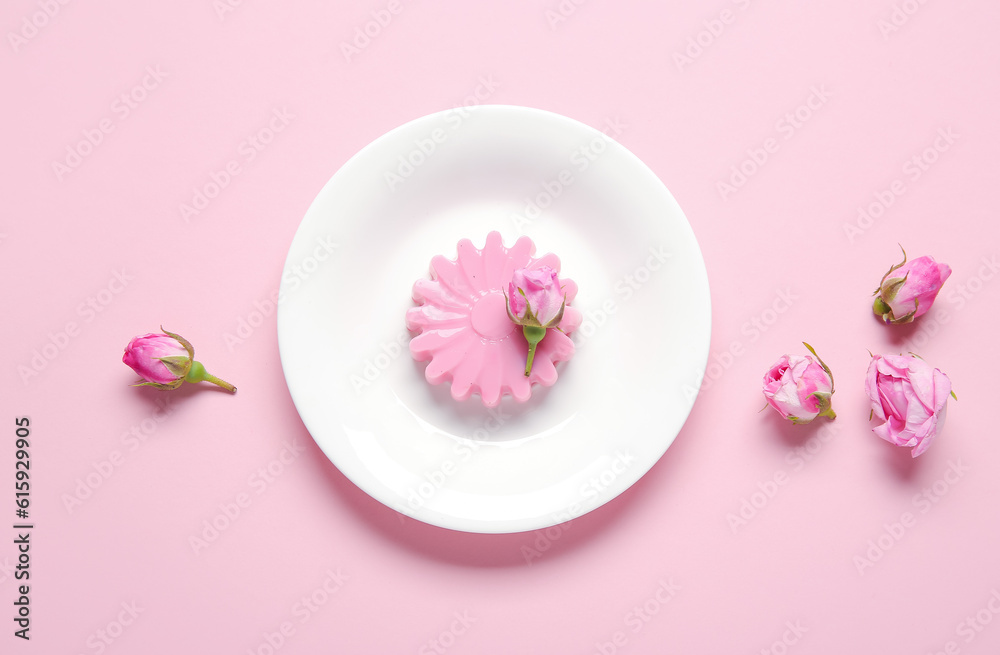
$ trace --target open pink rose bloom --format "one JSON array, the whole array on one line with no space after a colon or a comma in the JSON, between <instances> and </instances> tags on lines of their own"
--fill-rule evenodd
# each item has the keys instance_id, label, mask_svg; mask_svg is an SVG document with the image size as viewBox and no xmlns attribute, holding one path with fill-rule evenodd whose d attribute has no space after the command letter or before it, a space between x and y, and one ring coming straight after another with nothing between
<instances>
[{"instance_id":1,"label":"open pink rose bloom","mask_svg":"<svg viewBox=\"0 0 1000 655\"><path fill-rule=\"evenodd\" d=\"M946 415L948 397L951 393L951 382L945 374L915 356L890 356L874 355L869 367L865 387L867 395L871 401L873 414L884 422L872 430L877 436L898 446L912 447L911 454L914 458L926 451L943 427Z\"/></svg>"},{"instance_id":2,"label":"open pink rose bloom","mask_svg":"<svg viewBox=\"0 0 1000 655\"><path fill-rule=\"evenodd\" d=\"M568 305L577 294L577 285L571 280L558 277L561 262L553 253L534 258L534 244L528 237L521 237L508 249L498 232L490 232L481 251L467 238L458 243L456 261L438 255L431 259L430 279L420 279L413 286L413 298L418 305L406 311L406 326L417 335L410 341L410 352L416 361L429 361L424 375L431 384L451 383L451 396L457 400L465 400L476 392L487 407L496 407L505 394L523 402L530 398L533 383L551 387L558 378L556 363L571 359L575 346L568 335L581 324L581 313ZM519 324L509 315L508 300L515 272L525 269L514 286L516 296L525 301L523 307L515 297L512 309L524 319L529 305L535 318L553 323L537 346L530 374L525 373L529 345ZM559 285L558 306L551 288L553 280ZM556 314L564 300L566 305L560 318Z\"/></svg>"}]
</instances>

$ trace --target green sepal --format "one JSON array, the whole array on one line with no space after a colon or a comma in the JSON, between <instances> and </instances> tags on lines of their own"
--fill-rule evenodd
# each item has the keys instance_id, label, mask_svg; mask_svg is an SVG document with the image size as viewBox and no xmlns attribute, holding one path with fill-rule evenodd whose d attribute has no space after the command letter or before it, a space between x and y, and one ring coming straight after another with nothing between
<instances>
[{"instance_id":1,"label":"green sepal","mask_svg":"<svg viewBox=\"0 0 1000 655\"><path fill-rule=\"evenodd\" d=\"M808 349L813 356L815 356L821 366L830 378L831 382L831 395L834 391L834 378L831 370L816 352L814 348L809 344L805 342L802 342L804 346Z\"/></svg>"},{"instance_id":2,"label":"green sepal","mask_svg":"<svg viewBox=\"0 0 1000 655\"><path fill-rule=\"evenodd\" d=\"M178 334L167 331L161 325L161 329L163 333L172 338L176 339L187 351L189 356L193 361L195 352L193 347L188 341Z\"/></svg>"},{"instance_id":3,"label":"green sepal","mask_svg":"<svg viewBox=\"0 0 1000 655\"><path fill-rule=\"evenodd\" d=\"M188 357L184 356L172 356L170 357L158 358L173 375L179 378L184 378L187 374L190 368L192 360Z\"/></svg>"},{"instance_id":4,"label":"green sepal","mask_svg":"<svg viewBox=\"0 0 1000 655\"><path fill-rule=\"evenodd\" d=\"M507 296L505 291L503 291L506 302L506 308L508 316L512 322L519 325L526 326L532 326L541 327L540 323L534 315L530 306L522 289L516 287L516 291L524 297L526 306L524 319L517 318L511 311L509 298Z\"/></svg>"},{"instance_id":5,"label":"green sepal","mask_svg":"<svg viewBox=\"0 0 1000 655\"><path fill-rule=\"evenodd\" d=\"M509 299L504 291L505 300L507 300L506 307L507 314L511 321L518 325L545 328L553 328L558 326L564 315L566 304L566 294L564 293L563 302L557 315L546 325L543 326L532 310L530 303L526 301L526 307L524 319L519 319L511 312ZM519 288L516 290L523 296L526 294Z\"/></svg>"},{"instance_id":6,"label":"green sepal","mask_svg":"<svg viewBox=\"0 0 1000 655\"><path fill-rule=\"evenodd\" d=\"M892 313L891 308L879 297L876 298L873 304L873 311L876 316L885 323L888 324L892 321Z\"/></svg>"},{"instance_id":7,"label":"green sepal","mask_svg":"<svg viewBox=\"0 0 1000 655\"><path fill-rule=\"evenodd\" d=\"M883 285L880 289L880 297L885 301L891 302L895 297L899 290L906 281L908 277L908 274L901 278L891 278L883 284Z\"/></svg>"},{"instance_id":8,"label":"green sepal","mask_svg":"<svg viewBox=\"0 0 1000 655\"><path fill-rule=\"evenodd\" d=\"M145 381L140 380L130 386L150 386L162 390L173 390L179 387L183 382L182 378L168 384L164 384Z\"/></svg>"},{"instance_id":9,"label":"green sepal","mask_svg":"<svg viewBox=\"0 0 1000 655\"><path fill-rule=\"evenodd\" d=\"M906 324L913 321L919 308L919 299L915 297L914 302L915 309L904 316L897 319L890 316L889 323L896 325Z\"/></svg>"},{"instance_id":10,"label":"green sepal","mask_svg":"<svg viewBox=\"0 0 1000 655\"><path fill-rule=\"evenodd\" d=\"M821 416L826 417L832 420L836 418L836 413L832 410L831 401L831 397L832 393L820 392L815 392L809 396L811 397L815 396L819 402L819 411L817 418Z\"/></svg>"},{"instance_id":11,"label":"green sepal","mask_svg":"<svg viewBox=\"0 0 1000 655\"><path fill-rule=\"evenodd\" d=\"M897 318L894 316L892 310L885 301L890 301L894 299L899 289L905 282L908 277L908 274L902 278L892 278L883 286L881 295L877 297L873 305L873 309L877 315L881 317L886 324L899 325L909 323L913 321L919 308L919 298L914 298L914 310L904 316Z\"/></svg>"},{"instance_id":12,"label":"green sepal","mask_svg":"<svg viewBox=\"0 0 1000 655\"><path fill-rule=\"evenodd\" d=\"M546 325L541 327L552 328L558 326L562 319L564 315L566 304L566 294L564 293L563 301L559 311L555 317Z\"/></svg>"},{"instance_id":13,"label":"green sepal","mask_svg":"<svg viewBox=\"0 0 1000 655\"><path fill-rule=\"evenodd\" d=\"M883 286L887 277L894 271L900 268L905 264L907 260L907 256L904 250L900 244L900 247L903 253L903 259L900 263L893 266L889 269L883 277L879 284L879 287L873 292L873 296L879 293Z\"/></svg>"}]
</instances>

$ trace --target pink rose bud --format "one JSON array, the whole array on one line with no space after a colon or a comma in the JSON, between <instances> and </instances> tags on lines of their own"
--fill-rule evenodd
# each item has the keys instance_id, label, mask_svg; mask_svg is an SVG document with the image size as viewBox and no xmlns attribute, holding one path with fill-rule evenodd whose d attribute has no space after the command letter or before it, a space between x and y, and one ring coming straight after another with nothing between
<instances>
[{"instance_id":1,"label":"pink rose bud","mask_svg":"<svg viewBox=\"0 0 1000 655\"><path fill-rule=\"evenodd\" d=\"M530 375L536 346L544 338L547 329L557 327L563 316L567 297L561 286L556 271L547 266L541 266L536 269L523 268L515 270L506 294L508 315L513 322L523 327L523 332L529 346L525 371L525 376Z\"/></svg>"},{"instance_id":2,"label":"pink rose bud","mask_svg":"<svg viewBox=\"0 0 1000 655\"><path fill-rule=\"evenodd\" d=\"M519 269L514 272L508 288L508 312L512 320L519 325L537 326L547 328L557 326L562 318L565 306L565 294L561 287L556 271L547 266L542 266L537 269Z\"/></svg>"},{"instance_id":3,"label":"pink rose bud","mask_svg":"<svg viewBox=\"0 0 1000 655\"><path fill-rule=\"evenodd\" d=\"M203 364L194 360L194 350L190 343L179 335L164 330L163 334L147 334L133 338L126 347L122 361L133 369L142 379L133 386L152 386L159 389L170 390L178 388L185 382L193 382L208 381L234 393L236 389L233 385L207 373Z\"/></svg>"},{"instance_id":4,"label":"pink rose bud","mask_svg":"<svg viewBox=\"0 0 1000 655\"><path fill-rule=\"evenodd\" d=\"M783 355L765 375L763 381L763 392L768 404L772 407L784 418L795 424L807 424L818 416L824 416L832 419L837 418L831 407L831 397L834 392L833 374L808 343L803 343L813 356Z\"/></svg>"},{"instance_id":5,"label":"pink rose bud","mask_svg":"<svg viewBox=\"0 0 1000 655\"><path fill-rule=\"evenodd\" d=\"M890 268L881 281L880 286L875 292L876 298L873 305L873 312L887 324L905 324L926 313L931 307L943 284L952 272L948 265L936 263L930 256L923 256L907 263L905 249L903 262Z\"/></svg>"},{"instance_id":6,"label":"pink rose bud","mask_svg":"<svg viewBox=\"0 0 1000 655\"><path fill-rule=\"evenodd\" d=\"M951 389L951 381L946 375L917 356L891 356L874 355L868 369L865 390L872 404L872 414L884 422L872 430L877 436L898 446L911 447L911 457L917 457L926 450L942 428L946 417L947 401L949 394L955 397Z\"/></svg>"}]
</instances>

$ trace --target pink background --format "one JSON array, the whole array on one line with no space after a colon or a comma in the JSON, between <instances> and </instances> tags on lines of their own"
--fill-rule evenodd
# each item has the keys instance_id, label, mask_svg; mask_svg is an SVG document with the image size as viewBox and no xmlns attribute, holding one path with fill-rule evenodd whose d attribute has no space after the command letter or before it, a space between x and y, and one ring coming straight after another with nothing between
<instances>
[{"instance_id":1,"label":"pink background","mask_svg":"<svg viewBox=\"0 0 1000 655\"><path fill-rule=\"evenodd\" d=\"M14 598L13 417L32 418L32 640L14 639L11 619L3 618L2 652L55 653L757 653L996 653L1000 647L1000 534L995 503L1000 491L995 423L998 299L996 198L1000 5L987 1L847 0L839 3L592 1L269 3L256 0L154 3L8 0L0 11L4 130L0 259L4 313L0 477L0 596L8 618ZM652 168L678 199L701 242L713 288L712 368L687 425L661 461L635 486L597 511L551 530L498 536L455 533L416 522L380 505L347 481L312 442L292 405L280 369L271 297L297 224L322 186L349 157L379 135L418 116L477 100L550 109L599 128L619 121L621 142ZM918 461L871 435L863 386L869 350L915 350L950 376L957 392L943 436ZM119 360L126 341L161 324L190 338L210 370L240 386L237 396L191 386L173 394L165 419L155 390L129 388L134 376ZM802 340L812 343L837 374L836 422L795 429L761 408L761 375L782 352L802 353ZM897 243L955 269L934 309L911 328L886 330L870 314L870 293L898 253ZM199 214L182 218L181 207L233 159L240 171ZM238 498L250 501L208 547L195 552L188 540ZM64 503L89 475L112 465L112 473L77 506ZM389 22L350 57L342 50L376 15ZM246 145L277 111L289 114L269 144ZM733 191L719 188L742 164L751 174ZM745 525L731 525L745 500L759 505ZM241 344L226 338L251 318L257 325Z\"/></svg>"}]
</instances>

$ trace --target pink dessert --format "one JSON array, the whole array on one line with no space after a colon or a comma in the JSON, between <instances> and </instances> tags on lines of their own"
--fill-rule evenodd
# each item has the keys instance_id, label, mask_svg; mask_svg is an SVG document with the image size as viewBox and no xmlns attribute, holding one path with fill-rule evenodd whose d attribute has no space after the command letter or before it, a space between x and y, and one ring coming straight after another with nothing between
<instances>
[{"instance_id":1,"label":"pink dessert","mask_svg":"<svg viewBox=\"0 0 1000 655\"><path fill-rule=\"evenodd\" d=\"M520 237L511 248L505 247L499 232L490 232L481 251L469 239L462 239L457 246L457 259L453 261L439 255L431 258L430 279L420 279L413 285L413 298L420 305L407 311L406 322L408 330L419 333L410 341L410 352L416 361L429 361L424 375L431 384L451 383L451 396L457 400L467 400L474 392L479 394L485 407L494 407L508 394L522 403L530 398L532 384L553 385L558 377L555 363L568 360L574 355L574 345L568 334L579 326L582 314L570 305L577 292L577 285L571 280L559 276L566 295L566 308L557 329L549 329L537 348L530 376L524 374L528 345L520 327L508 317L505 292L516 269L548 266L559 272L560 260L552 253L534 259L535 246L528 237Z\"/></svg>"}]
</instances>

